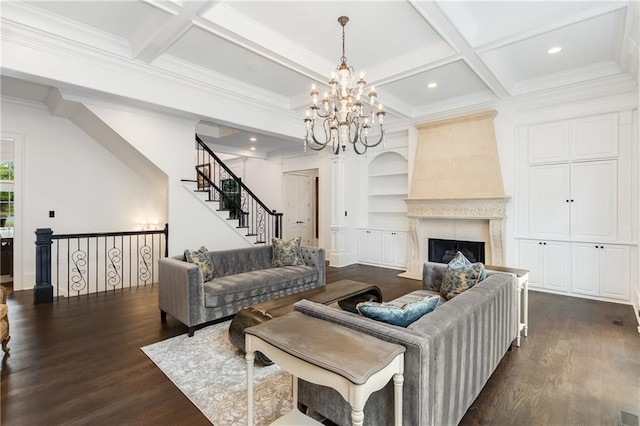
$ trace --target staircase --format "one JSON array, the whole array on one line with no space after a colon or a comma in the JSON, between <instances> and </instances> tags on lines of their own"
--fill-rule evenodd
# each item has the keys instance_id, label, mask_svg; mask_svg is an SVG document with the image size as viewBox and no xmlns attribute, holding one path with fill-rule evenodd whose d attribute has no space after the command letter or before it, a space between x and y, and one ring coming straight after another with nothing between
<instances>
[{"instance_id":1,"label":"staircase","mask_svg":"<svg viewBox=\"0 0 640 426\"><path fill-rule=\"evenodd\" d=\"M183 179L182 182L188 185L195 185L194 192L204 195L203 202L208 203L216 203L214 210L235 226L239 233L255 244L270 244L272 237L282 238L282 214L268 208L211 150L196 134L196 176L196 180Z\"/></svg>"}]
</instances>

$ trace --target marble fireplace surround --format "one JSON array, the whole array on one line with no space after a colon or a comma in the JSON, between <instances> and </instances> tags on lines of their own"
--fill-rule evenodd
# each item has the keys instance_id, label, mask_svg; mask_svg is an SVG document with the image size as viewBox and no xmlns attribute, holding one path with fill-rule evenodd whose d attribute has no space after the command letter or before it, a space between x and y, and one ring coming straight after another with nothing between
<instances>
[{"instance_id":1,"label":"marble fireplace surround","mask_svg":"<svg viewBox=\"0 0 640 426\"><path fill-rule=\"evenodd\" d=\"M443 222L443 218L447 221L470 221L469 225L474 228L483 228L477 231L473 235L488 234L488 240L486 240L487 263L494 265L502 266L504 261L504 239L506 212L506 204L510 197L499 197L468 198L460 199L407 199L409 223L407 271L400 275L408 278L421 279L423 262L428 258L428 248L427 241L429 237L434 237L427 232L430 227L430 222L435 222L439 227ZM485 240L480 237L464 237L442 234L435 237L453 239ZM489 229L486 233L484 228Z\"/></svg>"},{"instance_id":2,"label":"marble fireplace surround","mask_svg":"<svg viewBox=\"0 0 640 426\"><path fill-rule=\"evenodd\" d=\"M502 266L504 259L506 204L510 197L505 196L493 121L497 111L488 111L432 122L417 127L418 135L410 192L406 202L409 221L407 270L402 276L421 280L423 263L428 257L428 238L436 238L485 242L485 263Z\"/></svg>"}]
</instances>

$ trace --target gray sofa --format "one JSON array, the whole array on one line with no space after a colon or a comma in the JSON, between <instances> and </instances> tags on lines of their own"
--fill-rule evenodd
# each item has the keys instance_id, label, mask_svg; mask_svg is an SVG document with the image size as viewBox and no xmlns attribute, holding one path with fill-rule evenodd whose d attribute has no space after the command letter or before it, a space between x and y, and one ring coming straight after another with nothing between
<instances>
[{"instance_id":1,"label":"gray sofa","mask_svg":"<svg viewBox=\"0 0 640 426\"><path fill-rule=\"evenodd\" d=\"M159 303L161 318L165 319L167 313L174 317L189 327L189 336L193 336L196 326L213 320L233 315L246 306L325 285L325 250L317 247L301 247L305 266L272 267L272 246L268 245L210 252L214 270L214 279L204 282L201 267L184 261L184 255L159 259L158 265Z\"/></svg>"},{"instance_id":2,"label":"gray sofa","mask_svg":"<svg viewBox=\"0 0 640 426\"><path fill-rule=\"evenodd\" d=\"M403 397L403 425L457 425L480 392L516 337L517 330L516 291L512 275L487 271L487 278L467 291L442 304L430 313L404 328L369 319L344 311L304 300L294 305L294 310L318 318L345 326L390 342L406 346ZM299 401L340 425L350 424L350 409L337 391L299 380ZM365 425L393 425L393 383L389 383L385 388L371 395L365 407ZM424 267L423 288L420 295L438 293L443 273L447 265L427 262Z\"/></svg>"}]
</instances>

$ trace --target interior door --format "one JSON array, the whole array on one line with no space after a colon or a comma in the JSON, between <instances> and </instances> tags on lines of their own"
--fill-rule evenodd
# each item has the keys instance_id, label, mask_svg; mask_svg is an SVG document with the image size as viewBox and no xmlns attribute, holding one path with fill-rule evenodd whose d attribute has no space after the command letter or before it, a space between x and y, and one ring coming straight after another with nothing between
<instances>
[{"instance_id":1,"label":"interior door","mask_svg":"<svg viewBox=\"0 0 640 426\"><path fill-rule=\"evenodd\" d=\"M305 174L291 173L285 174L286 200L286 211L284 215L285 227L285 238L289 239L301 236L303 245L311 245L311 229L312 193L311 176Z\"/></svg>"}]
</instances>

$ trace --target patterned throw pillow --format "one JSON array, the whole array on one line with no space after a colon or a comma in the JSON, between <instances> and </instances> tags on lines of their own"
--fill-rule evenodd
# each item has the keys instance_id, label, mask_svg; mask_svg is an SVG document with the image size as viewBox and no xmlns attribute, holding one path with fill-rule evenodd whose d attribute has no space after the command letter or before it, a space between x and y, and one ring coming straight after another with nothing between
<instances>
[{"instance_id":1,"label":"patterned throw pillow","mask_svg":"<svg viewBox=\"0 0 640 426\"><path fill-rule=\"evenodd\" d=\"M408 303L401 307L388 303L366 302L359 303L356 308L362 316L394 325L404 327L408 326L423 316L432 312L437 306L441 296L428 296L420 300L410 303Z\"/></svg>"},{"instance_id":2,"label":"patterned throw pillow","mask_svg":"<svg viewBox=\"0 0 640 426\"><path fill-rule=\"evenodd\" d=\"M449 263L443 275L443 279L441 284L440 293L447 301L469 289L486 277L486 272L483 264L479 262L475 263L471 263L461 252L457 252L456 256Z\"/></svg>"},{"instance_id":3,"label":"patterned throw pillow","mask_svg":"<svg viewBox=\"0 0 640 426\"><path fill-rule=\"evenodd\" d=\"M201 267L203 273L204 281L211 281L214 277L214 272L213 263L208 250L205 246L201 246L197 251L187 249L184 251L184 255L187 262L195 264Z\"/></svg>"},{"instance_id":4,"label":"patterned throw pillow","mask_svg":"<svg viewBox=\"0 0 640 426\"><path fill-rule=\"evenodd\" d=\"M272 238L273 258L272 260L274 267L306 265L302 257L301 246L301 236L288 241L284 241L276 237Z\"/></svg>"}]
</instances>

